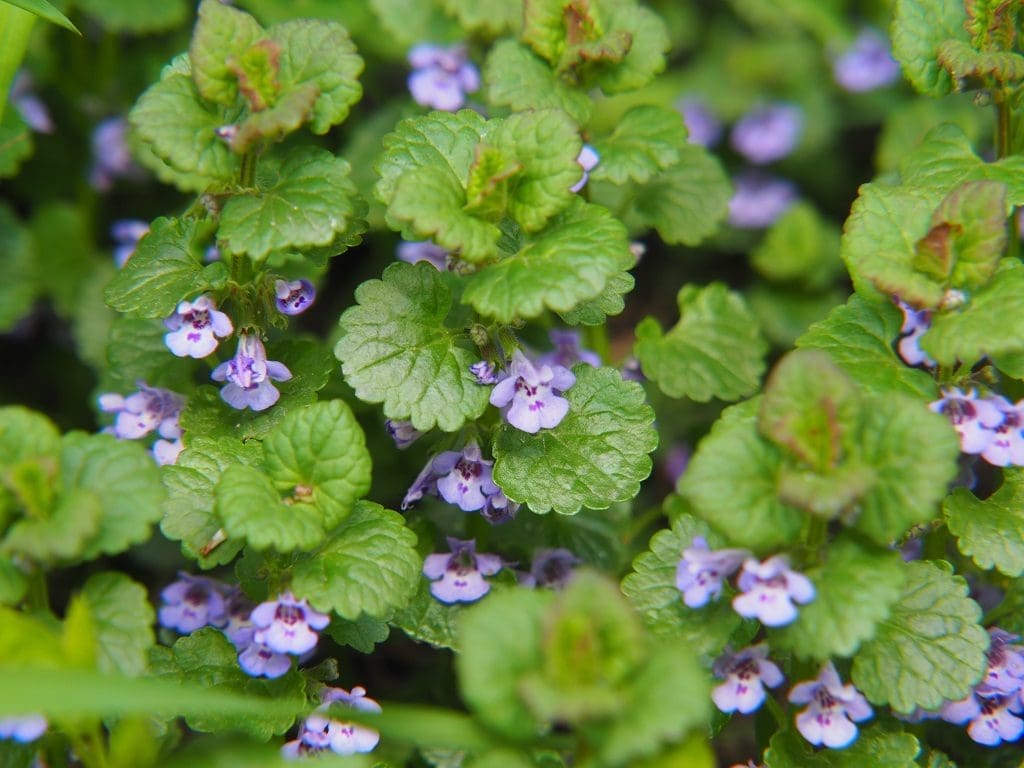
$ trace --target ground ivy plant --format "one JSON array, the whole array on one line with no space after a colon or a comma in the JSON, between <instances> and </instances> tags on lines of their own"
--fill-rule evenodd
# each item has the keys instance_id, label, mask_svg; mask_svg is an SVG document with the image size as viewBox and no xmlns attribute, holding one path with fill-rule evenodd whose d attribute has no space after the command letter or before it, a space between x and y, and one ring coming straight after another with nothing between
<instances>
[{"instance_id":1,"label":"ground ivy plant","mask_svg":"<svg viewBox=\"0 0 1024 768\"><path fill-rule=\"evenodd\" d=\"M2 766L284 765L307 759L348 766L503 768L1017 766L1024 726L1024 284L1016 209L1024 204L1024 11L1017 0L679 3L659 0L201 1L142 6L125 0L0 0L0 350L13 373L0 384L0 758Z\"/></svg>"}]
</instances>

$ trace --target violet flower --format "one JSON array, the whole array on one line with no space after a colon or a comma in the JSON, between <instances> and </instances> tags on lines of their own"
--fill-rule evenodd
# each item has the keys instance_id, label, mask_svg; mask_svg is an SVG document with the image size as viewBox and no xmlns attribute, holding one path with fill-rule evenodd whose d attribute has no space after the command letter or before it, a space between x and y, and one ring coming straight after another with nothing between
<instances>
[{"instance_id":1,"label":"violet flower","mask_svg":"<svg viewBox=\"0 0 1024 768\"><path fill-rule=\"evenodd\" d=\"M1002 414L1002 421L991 430L990 442L981 452L981 457L990 464L1002 467L1013 465L1024 466L1024 400L1019 401L1015 406L1004 397L998 396L989 399Z\"/></svg>"},{"instance_id":2,"label":"violet flower","mask_svg":"<svg viewBox=\"0 0 1024 768\"><path fill-rule=\"evenodd\" d=\"M316 290L310 280L302 279L287 281L278 279L275 283L275 304L278 311L285 315L292 316L298 315L306 311L315 302Z\"/></svg>"},{"instance_id":3,"label":"violet flower","mask_svg":"<svg viewBox=\"0 0 1024 768\"><path fill-rule=\"evenodd\" d=\"M397 253L398 260L413 264L423 261L430 264L440 271L446 271L449 267L449 252L443 248L430 241L404 241L398 244Z\"/></svg>"},{"instance_id":4,"label":"violet flower","mask_svg":"<svg viewBox=\"0 0 1024 768\"><path fill-rule=\"evenodd\" d=\"M980 744L987 746L995 746L1003 742L1015 742L1024 734L1024 721L1014 715L1024 713L1024 704L1018 695L997 695L985 697L973 693L962 701L946 703L941 710L942 720L958 725L968 724L967 732L971 739Z\"/></svg>"},{"instance_id":5,"label":"violet flower","mask_svg":"<svg viewBox=\"0 0 1024 768\"><path fill-rule=\"evenodd\" d=\"M193 576L187 573L179 572L179 579L165 587L160 594L163 604L158 613L159 623L166 628L173 629L183 634L188 634L206 626L222 627L227 621L226 603L221 591L222 585L209 578Z\"/></svg>"},{"instance_id":6,"label":"violet flower","mask_svg":"<svg viewBox=\"0 0 1024 768\"><path fill-rule=\"evenodd\" d=\"M567 369L561 366L540 365L539 370L517 349L511 362L509 375L496 384L489 398L490 403L501 408L509 406L505 416L509 424L525 432L536 433L542 428L552 428L558 425L569 411L569 402L559 395L575 384L575 376Z\"/></svg>"},{"instance_id":7,"label":"violet flower","mask_svg":"<svg viewBox=\"0 0 1024 768\"><path fill-rule=\"evenodd\" d=\"M549 338L554 346L554 351L539 356L536 360L537 365L559 366L568 369L577 363L584 363L593 367L600 367L602 363L600 358L594 351L583 349L581 345L581 335L579 331L573 330L551 329L549 333Z\"/></svg>"},{"instance_id":8,"label":"violet flower","mask_svg":"<svg viewBox=\"0 0 1024 768\"><path fill-rule=\"evenodd\" d=\"M698 608L719 597L722 591L724 579L736 571L750 553L742 549L726 549L711 551L704 537L694 536L690 546L684 550L676 570L676 586L682 592L684 603L691 608Z\"/></svg>"},{"instance_id":9,"label":"violet flower","mask_svg":"<svg viewBox=\"0 0 1024 768\"><path fill-rule=\"evenodd\" d=\"M787 180L762 174L756 171L748 171L733 178L734 193L729 202L729 223L736 228L747 229L757 229L769 227L783 215L797 200L797 191L795 185Z\"/></svg>"},{"instance_id":10,"label":"violet flower","mask_svg":"<svg viewBox=\"0 0 1024 768\"><path fill-rule=\"evenodd\" d=\"M515 518L521 505L508 499L499 488L499 491L487 496L483 507L480 511L483 518L492 525L498 525L506 523Z\"/></svg>"},{"instance_id":11,"label":"violet flower","mask_svg":"<svg viewBox=\"0 0 1024 768\"><path fill-rule=\"evenodd\" d=\"M240 652L252 644L256 629L251 620L251 613L254 606L239 589L234 589L226 596L226 622L222 629L225 635Z\"/></svg>"},{"instance_id":12,"label":"violet flower","mask_svg":"<svg viewBox=\"0 0 1024 768\"><path fill-rule=\"evenodd\" d=\"M676 103L676 108L681 114L687 129L689 143L709 148L718 143L723 132L722 123L706 103L697 97L687 97Z\"/></svg>"},{"instance_id":13,"label":"violet flower","mask_svg":"<svg viewBox=\"0 0 1024 768\"><path fill-rule=\"evenodd\" d=\"M257 336L243 333L239 337L238 348L233 358L218 365L210 374L214 381L227 382L220 392L221 398L233 408L242 410L248 407L255 411L262 411L274 405L281 395L271 381L288 381L293 377L288 368L278 361L267 360L264 345Z\"/></svg>"},{"instance_id":14,"label":"violet flower","mask_svg":"<svg viewBox=\"0 0 1024 768\"><path fill-rule=\"evenodd\" d=\"M203 295L192 301L183 301L179 303L174 313L163 321L169 331L165 336L165 342L172 353L179 357L203 358L215 351L218 345L217 337L224 338L233 333L233 325L226 314L217 310L215 303L208 295Z\"/></svg>"},{"instance_id":15,"label":"violet flower","mask_svg":"<svg viewBox=\"0 0 1024 768\"><path fill-rule=\"evenodd\" d=\"M11 740L21 743L30 743L41 737L48 727L48 721L40 714L30 714L0 718L0 740Z\"/></svg>"},{"instance_id":16,"label":"violet flower","mask_svg":"<svg viewBox=\"0 0 1024 768\"><path fill-rule=\"evenodd\" d=\"M469 441L460 454L444 453L445 459L434 462L434 470L438 474L437 487L440 496L446 501L456 505L464 511L477 511L484 507L487 497L501 491L492 480L492 461L482 459L480 448L475 441Z\"/></svg>"},{"instance_id":17,"label":"violet flower","mask_svg":"<svg viewBox=\"0 0 1024 768\"><path fill-rule=\"evenodd\" d=\"M89 176L89 183L95 189L102 192L108 191L118 178L137 179L142 177L141 168L134 163L127 142L128 120L121 116L104 119L94 129L91 140L93 161Z\"/></svg>"},{"instance_id":18,"label":"violet flower","mask_svg":"<svg viewBox=\"0 0 1024 768\"><path fill-rule=\"evenodd\" d=\"M547 587L555 589L561 589L567 585L573 574L573 569L583 562L569 550L564 548L544 548L536 551L533 556L529 573L522 574L518 580L520 585L531 587Z\"/></svg>"},{"instance_id":19,"label":"violet flower","mask_svg":"<svg viewBox=\"0 0 1024 768\"><path fill-rule=\"evenodd\" d=\"M43 134L53 134L56 129L46 105L35 92L33 79L27 70L22 69L18 71L12 83L9 95L9 102L18 112L25 124L35 132Z\"/></svg>"},{"instance_id":20,"label":"violet flower","mask_svg":"<svg viewBox=\"0 0 1024 768\"><path fill-rule=\"evenodd\" d=\"M498 373L494 364L487 361L481 360L471 365L469 369L476 379L477 383L481 385L491 385L497 383L501 377Z\"/></svg>"},{"instance_id":21,"label":"violet flower","mask_svg":"<svg viewBox=\"0 0 1024 768\"><path fill-rule=\"evenodd\" d=\"M465 104L466 94L477 91L480 86L479 70L468 60L466 46L460 45L446 47L424 43L414 46L408 53L408 62L414 68L408 79L408 87L413 98L418 104L444 111L456 111Z\"/></svg>"},{"instance_id":22,"label":"violet flower","mask_svg":"<svg viewBox=\"0 0 1024 768\"><path fill-rule=\"evenodd\" d=\"M184 402L183 396L165 389L147 386L144 381L137 381L139 390L127 396L111 393L102 394L99 398L99 406L103 412L116 414L115 421L109 431L119 439L135 439L143 437L156 430L163 438L176 439L182 435L178 421Z\"/></svg>"},{"instance_id":23,"label":"violet flower","mask_svg":"<svg viewBox=\"0 0 1024 768\"><path fill-rule=\"evenodd\" d=\"M180 437L172 440L164 439L157 439L151 447L151 453L158 466L175 465L181 453L184 449L184 445Z\"/></svg>"},{"instance_id":24,"label":"violet flower","mask_svg":"<svg viewBox=\"0 0 1024 768\"><path fill-rule=\"evenodd\" d=\"M306 722L306 726L323 733L327 732L329 748L336 754L347 755L371 752L377 745L380 738L378 731L365 726L325 717L314 713ZM380 713L382 709L377 701L366 696L366 690L359 685L348 691L341 688L325 688L321 694L323 703L319 709L324 712L331 704L340 703L355 711Z\"/></svg>"},{"instance_id":25,"label":"violet flower","mask_svg":"<svg viewBox=\"0 0 1024 768\"><path fill-rule=\"evenodd\" d=\"M298 600L287 590L276 599L261 603L252 610L250 618L255 629L254 642L258 644L264 644L273 652L300 655L312 650L316 646L318 639L317 631L325 628L330 620L329 616L313 609L305 599Z\"/></svg>"},{"instance_id":26,"label":"violet flower","mask_svg":"<svg viewBox=\"0 0 1024 768\"><path fill-rule=\"evenodd\" d=\"M503 566L501 558L494 554L475 553L475 540L461 540L451 537L447 539L451 554L436 553L427 556L422 569L423 574L432 581L430 588L432 595L440 601L449 604L459 602L473 602L484 596L490 590L490 584L482 577L496 574Z\"/></svg>"},{"instance_id":27,"label":"violet flower","mask_svg":"<svg viewBox=\"0 0 1024 768\"><path fill-rule=\"evenodd\" d=\"M750 162L756 165L764 165L784 158L796 148L802 134L804 118L802 110L798 106L788 103L780 102L758 107L745 114L733 127L730 137L731 146Z\"/></svg>"},{"instance_id":28,"label":"violet flower","mask_svg":"<svg viewBox=\"0 0 1024 768\"><path fill-rule=\"evenodd\" d=\"M766 696L765 687L774 688L783 683L784 677L778 666L767 659L767 647L764 643L748 647L734 654L726 652L716 660L713 667L714 674L726 681L712 690L712 698L718 709L725 713L738 712L748 714L760 708Z\"/></svg>"},{"instance_id":29,"label":"violet flower","mask_svg":"<svg viewBox=\"0 0 1024 768\"><path fill-rule=\"evenodd\" d=\"M975 692L980 696L1005 695L1021 693L1024 689L1024 647L1014 642L1020 640L1020 636L992 626L988 630L990 637L990 646L986 654L988 665L983 681L975 687Z\"/></svg>"},{"instance_id":30,"label":"violet flower","mask_svg":"<svg viewBox=\"0 0 1024 768\"><path fill-rule=\"evenodd\" d=\"M980 397L972 390L966 394L957 388L951 388L943 391L943 398L929 404L929 409L936 413L945 414L950 420L960 437L961 451L968 454L980 454L988 448L994 435L993 430L1004 422L1004 414L992 400Z\"/></svg>"},{"instance_id":31,"label":"violet flower","mask_svg":"<svg viewBox=\"0 0 1024 768\"><path fill-rule=\"evenodd\" d=\"M888 40L880 32L866 27L860 32L850 47L833 61L833 72L836 82L848 92L857 93L868 92L891 84L901 77L899 63L892 57Z\"/></svg>"},{"instance_id":32,"label":"violet flower","mask_svg":"<svg viewBox=\"0 0 1024 768\"><path fill-rule=\"evenodd\" d=\"M584 143L576 159L582 170L582 175L579 181L578 181L570 187L570 191L574 193L581 191L588 181L589 177L589 172L595 168L599 162L600 158L593 146Z\"/></svg>"},{"instance_id":33,"label":"violet flower","mask_svg":"<svg viewBox=\"0 0 1024 768\"><path fill-rule=\"evenodd\" d=\"M238 661L242 670L252 677L265 677L269 679L276 679L286 674L291 668L291 658L288 654L275 651L265 644L265 643L254 640L241 650L238 656Z\"/></svg>"},{"instance_id":34,"label":"violet flower","mask_svg":"<svg viewBox=\"0 0 1024 768\"><path fill-rule=\"evenodd\" d=\"M385 423L385 427L398 449L403 450L407 448L420 438L424 433L414 428L412 422L407 420L397 420L387 419Z\"/></svg>"},{"instance_id":35,"label":"violet flower","mask_svg":"<svg viewBox=\"0 0 1024 768\"><path fill-rule=\"evenodd\" d=\"M744 618L756 618L765 626L776 627L791 623L797 616L797 610L793 603L805 604L810 602L816 595L814 585L803 574L790 570L788 559L783 555L776 555L760 563L752 557L745 560L738 581L738 586L742 593L733 598L732 604L735 611Z\"/></svg>"},{"instance_id":36,"label":"violet flower","mask_svg":"<svg viewBox=\"0 0 1024 768\"><path fill-rule=\"evenodd\" d=\"M851 684L843 686L832 661L823 664L816 680L798 684L789 692L789 702L810 705L796 716L796 725L802 736L813 745L834 748L845 748L857 738L858 729L855 724L873 716L873 711L862 694Z\"/></svg>"},{"instance_id":37,"label":"violet flower","mask_svg":"<svg viewBox=\"0 0 1024 768\"><path fill-rule=\"evenodd\" d=\"M139 242L150 230L149 223L143 220L129 219L115 221L111 226L110 233L116 243L113 253L113 258L116 266L121 269L135 252Z\"/></svg>"},{"instance_id":38,"label":"violet flower","mask_svg":"<svg viewBox=\"0 0 1024 768\"><path fill-rule=\"evenodd\" d=\"M917 310L904 302L897 300L897 304L904 315L904 320L901 327L901 337L897 344L897 350L903 361L912 366L923 365L930 367L936 367L936 362L919 347L920 338L930 329L932 313L930 310Z\"/></svg>"}]
</instances>

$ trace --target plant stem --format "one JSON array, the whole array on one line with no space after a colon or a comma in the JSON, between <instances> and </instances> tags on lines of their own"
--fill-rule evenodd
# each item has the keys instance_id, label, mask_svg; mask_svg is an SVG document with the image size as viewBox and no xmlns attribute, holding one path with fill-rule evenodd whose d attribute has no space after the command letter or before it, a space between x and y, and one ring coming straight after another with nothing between
<instances>
[{"instance_id":1,"label":"plant stem","mask_svg":"<svg viewBox=\"0 0 1024 768\"><path fill-rule=\"evenodd\" d=\"M240 172L240 185L244 188L250 188L255 186L255 176L257 160L257 156L255 152L248 152L243 155L241 159Z\"/></svg>"},{"instance_id":2,"label":"plant stem","mask_svg":"<svg viewBox=\"0 0 1024 768\"><path fill-rule=\"evenodd\" d=\"M48 587L45 570L41 567L37 566L33 570L29 576L26 597L26 604L30 611L35 612L50 612L50 607L48 593Z\"/></svg>"},{"instance_id":3,"label":"plant stem","mask_svg":"<svg viewBox=\"0 0 1024 768\"><path fill-rule=\"evenodd\" d=\"M0 119L2 119L8 95L15 74L22 62L29 40L31 30L35 20L35 15L9 4L0 2Z\"/></svg>"}]
</instances>

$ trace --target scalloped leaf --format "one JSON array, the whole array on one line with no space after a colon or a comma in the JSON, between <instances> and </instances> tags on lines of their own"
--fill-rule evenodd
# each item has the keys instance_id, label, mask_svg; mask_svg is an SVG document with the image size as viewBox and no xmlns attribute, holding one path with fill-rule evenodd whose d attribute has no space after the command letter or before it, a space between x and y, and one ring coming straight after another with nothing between
<instances>
[{"instance_id":1,"label":"scalloped leaf","mask_svg":"<svg viewBox=\"0 0 1024 768\"><path fill-rule=\"evenodd\" d=\"M893 45L893 55L901 64L905 75L917 91L935 97L945 95L953 89L949 74L940 65L937 59L937 52L940 45L950 39L969 41L968 34L964 26L967 16L962 0L897 0L891 32Z\"/></svg>"},{"instance_id":2,"label":"scalloped leaf","mask_svg":"<svg viewBox=\"0 0 1024 768\"><path fill-rule=\"evenodd\" d=\"M943 502L943 511L950 531L957 539L957 546L962 553L972 558L980 568L988 570L994 567L1007 576L1018 577L1024 574L1024 470L1006 467L1003 471L1003 483L993 494L982 500L965 488L958 488Z\"/></svg>"},{"instance_id":3,"label":"scalloped leaf","mask_svg":"<svg viewBox=\"0 0 1024 768\"><path fill-rule=\"evenodd\" d=\"M531 109L559 108L564 111L579 124L584 124L589 120L593 105L587 94L574 88L557 76L547 63L526 46L513 39L501 39L493 46L489 53L483 69L483 77L488 89L489 100L497 105L507 106L516 112Z\"/></svg>"},{"instance_id":4,"label":"scalloped leaf","mask_svg":"<svg viewBox=\"0 0 1024 768\"><path fill-rule=\"evenodd\" d=\"M601 160L590 175L596 180L607 180L615 184L624 184L628 179L643 184L659 172L666 170L680 162L682 153L687 145L687 132L680 113L675 110L655 105L641 105L628 110L617 123L610 135L594 140L593 144Z\"/></svg>"}]
</instances>

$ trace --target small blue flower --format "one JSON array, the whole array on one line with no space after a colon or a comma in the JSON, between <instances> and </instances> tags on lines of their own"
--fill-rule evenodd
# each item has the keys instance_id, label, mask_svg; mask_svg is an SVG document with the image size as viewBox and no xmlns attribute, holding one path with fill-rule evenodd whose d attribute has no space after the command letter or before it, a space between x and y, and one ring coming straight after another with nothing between
<instances>
[{"instance_id":1,"label":"small blue flower","mask_svg":"<svg viewBox=\"0 0 1024 768\"><path fill-rule=\"evenodd\" d=\"M158 466L175 465L184 447L183 441L179 438L174 440L162 439L156 440L151 447L151 453Z\"/></svg>"},{"instance_id":2,"label":"small blue flower","mask_svg":"<svg viewBox=\"0 0 1024 768\"><path fill-rule=\"evenodd\" d=\"M698 608L719 597L722 591L724 580L737 570L750 553L742 549L734 549L710 550L706 540L700 536L694 536L690 546L684 550L676 571L676 586L682 592L684 604L692 608Z\"/></svg>"},{"instance_id":3,"label":"small blue flower","mask_svg":"<svg viewBox=\"0 0 1024 768\"><path fill-rule=\"evenodd\" d=\"M149 223L143 220L129 219L115 221L111 226L110 233L116 243L113 254L115 264L120 270L134 253L140 240L150 231Z\"/></svg>"},{"instance_id":4,"label":"small blue flower","mask_svg":"<svg viewBox=\"0 0 1024 768\"><path fill-rule=\"evenodd\" d=\"M515 518L521 505L508 499L500 489L496 492L487 496L483 507L480 511L483 518L492 525L499 525L509 522Z\"/></svg>"},{"instance_id":5,"label":"small blue flower","mask_svg":"<svg viewBox=\"0 0 1024 768\"><path fill-rule=\"evenodd\" d=\"M388 419L385 423L386 430L394 441L396 446L399 450L403 450L407 448L420 438L424 433L414 428L412 422L407 420L396 420Z\"/></svg>"},{"instance_id":6,"label":"small blue flower","mask_svg":"<svg viewBox=\"0 0 1024 768\"><path fill-rule=\"evenodd\" d=\"M461 540L448 536L448 544L452 554L430 554L425 560L422 571L427 578L432 580L430 590L433 596L444 603L473 602L484 596L490 590L490 584L482 577L496 574L503 566L501 558L494 554L475 553L475 540Z\"/></svg>"},{"instance_id":7,"label":"small blue flower","mask_svg":"<svg viewBox=\"0 0 1024 768\"><path fill-rule=\"evenodd\" d=\"M34 91L34 82L28 71L23 69L18 71L11 86L9 97L10 103L18 112L23 120L34 132L44 134L53 134L56 129L47 107Z\"/></svg>"},{"instance_id":8,"label":"small blue flower","mask_svg":"<svg viewBox=\"0 0 1024 768\"><path fill-rule=\"evenodd\" d=\"M997 695L985 697L973 693L964 700L945 704L939 713L943 720L958 725L968 724L967 732L971 739L980 744L987 746L996 746L1001 743L1018 741L1024 733L1024 721L1014 715L1024 712L1024 704L1017 695Z\"/></svg>"},{"instance_id":9,"label":"small blue flower","mask_svg":"<svg viewBox=\"0 0 1024 768\"><path fill-rule=\"evenodd\" d=\"M568 369L578 363L584 363L593 367L600 367L602 363L600 358L595 352L581 348L581 332L574 330L550 329L549 338L554 346L554 351L539 356L536 360L537 365L559 366Z\"/></svg>"},{"instance_id":10,"label":"small blue flower","mask_svg":"<svg viewBox=\"0 0 1024 768\"><path fill-rule=\"evenodd\" d=\"M233 358L218 365L211 373L211 380L227 382L220 392L221 398L231 407L241 410L248 407L255 411L262 411L274 405L280 397L280 393L271 381L288 381L293 377L288 368L279 362L267 360L264 346L257 336L242 333L239 337L237 352Z\"/></svg>"},{"instance_id":11,"label":"small blue flower","mask_svg":"<svg viewBox=\"0 0 1024 768\"><path fill-rule=\"evenodd\" d=\"M430 44L418 44L408 52L408 62L414 69L408 79L408 86L414 100L421 105L444 111L457 111L465 104L466 94L476 92L480 86L479 70L468 60L466 48L462 45L447 47Z\"/></svg>"},{"instance_id":12,"label":"small blue flower","mask_svg":"<svg viewBox=\"0 0 1024 768\"><path fill-rule=\"evenodd\" d=\"M116 419L109 431L119 439L135 439L143 437L156 430L162 437L172 440L180 438L182 433L179 423L179 418L184 402L183 397L169 390L147 386L144 381L137 381L139 390L127 396L111 393L102 394L99 398L99 406L103 412L116 414Z\"/></svg>"},{"instance_id":13,"label":"small blue flower","mask_svg":"<svg viewBox=\"0 0 1024 768\"><path fill-rule=\"evenodd\" d=\"M0 718L0 740L10 739L19 743L28 743L36 740L41 737L48 727L48 722L42 715L36 714Z\"/></svg>"},{"instance_id":14,"label":"small blue flower","mask_svg":"<svg viewBox=\"0 0 1024 768\"><path fill-rule=\"evenodd\" d=\"M238 661L242 670L252 677L265 677L273 679L283 676L291 669L291 657L287 654L274 651L264 643L254 640L239 652Z\"/></svg>"},{"instance_id":15,"label":"small blue flower","mask_svg":"<svg viewBox=\"0 0 1024 768\"><path fill-rule=\"evenodd\" d=\"M990 638L990 646L987 652L988 665L985 677L975 690L979 696L1008 695L1024 692L1024 646L1014 643L1021 637L996 627L988 628Z\"/></svg>"},{"instance_id":16,"label":"small blue flower","mask_svg":"<svg viewBox=\"0 0 1024 768\"><path fill-rule=\"evenodd\" d=\"M570 187L570 191L574 193L581 191L586 184L589 178L589 172L595 168L599 162L600 158L596 150L590 144L583 144L582 148L577 157L577 163L582 167L582 175L579 181Z\"/></svg>"},{"instance_id":17,"label":"small blue flower","mask_svg":"<svg viewBox=\"0 0 1024 768\"><path fill-rule=\"evenodd\" d=\"M833 72L836 82L847 91L855 93L866 92L892 84L900 77L899 63L892 57L888 40L876 30L865 28L859 34L850 48L836 58L833 64Z\"/></svg>"},{"instance_id":18,"label":"small blue flower","mask_svg":"<svg viewBox=\"0 0 1024 768\"><path fill-rule=\"evenodd\" d=\"M735 611L744 618L756 618L766 626L775 627L789 624L797 618L797 610L793 603L808 604L815 596L815 587L805 576L790 569L788 559L783 555L777 555L760 562L753 558L745 559L738 581L738 586L742 593L733 598L732 604Z\"/></svg>"},{"instance_id":19,"label":"small blue flower","mask_svg":"<svg viewBox=\"0 0 1024 768\"><path fill-rule=\"evenodd\" d=\"M950 420L960 439L961 451L968 454L980 454L990 447L994 434L993 430L1004 422L1004 414L993 399L979 397L973 389L966 394L957 388L943 389L943 398L929 404L929 409L936 413L945 414Z\"/></svg>"},{"instance_id":20,"label":"small blue flower","mask_svg":"<svg viewBox=\"0 0 1024 768\"><path fill-rule=\"evenodd\" d=\"M449 267L450 257L448 251L430 241L404 241L398 244L397 255L398 260L413 264L423 261L430 264L440 271L446 271Z\"/></svg>"},{"instance_id":21,"label":"small blue flower","mask_svg":"<svg viewBox=\"0 0 1024 768\"><path fill-rule=\"evenodd\" d=\"M182 301L177 307L175 312L163 321L169 331L165 336L165 342L172 353L179 357L203 358L215 351L218 345L217 337L225 338L233 332L233 325L226 314L217 310L215 303L208 295L202 295L194 301Z\"/></svg>"},{"instance_id":22,"label":"small blue flower","mask_svg":"<svg viewBox=\"0 0 1024 768\"><path fill-rule=\"evenodd\" d=\"M734 193L729 202L729 223L736 228L745 229L759 229L769 227L783 215L797 200L797 191L795 185L787 180L762 174L756 171L747 171L733 178Z\"/></svg>"},{"instance_id":23,"label":"small blue flower","mask_svg":"<svg viewBox=\"0 0 1024 768\"><path fill-rule=\"evenodd\" d=\"M222 593L223 585L209 578L194 576L181 572L177 581L173 582L162 590L161 597L163 604L159 611L159 623L166 628L173 629L183 634L188 634L206 626L222 627L227 621L226 603Z\"/></svg>"},{"instance_id":24,"label":"small blue flower","mask_svg":"<svg viewBox=\"0 0 1024 768\"><path fill-rule=\"evenodd\" d=\"M734 654L728 652L719 657L713 665L713 673L726 681L712 690L712 699L720 711L727 713L738 711L742 714L748 714L760 708L766 696L765 687L774 688L783 683L784 677L778 666L767 659L767 647L764 643L748 647Z\"/></svg>"},{"instance_id":25,"label":"small blue flower","mask_svg":"<svg viewBox=\"0 0 1024 768\"><path fill-rule=\"evenodd\" d=\"M290 316L299 315L307 310L315 301L316 291L310 280L302 279L287 281L278 279L275 283L275 305L280 313Z\"/></svg>"},{"instance_id":26,"label":"small blue flower","mask_svg":"<svg viewBox=\"0 0 1024 768\"><path fill-rule=\"evenodd\" d=\"M127 143L128 121L122 115L102 120L94 130L91 140L93 161L89 176L89 184L101 193L110 190L117 179L139 179L143 177L142 170L134 161Z\"/></svg>"},{"instance_id":27,"label":"small blue flower","mask_svg":"<svg viewBox=\"0 0 1024 768\"><path fill-rule=\"evenodd\" d=\"M904 318L900 331L902 335L897 344L897 351L904 362L911 366L924 365L928 367L935 367L936 363L919 345L921 337L930 329L932 314L931 310L917 310L908 304L897 299L897 304L903 314Z\"/></svg>"},{"instance_id":28,"label":"small blue flower","mask_svg":"<svg viewBox=\"0 0 1024 768\"><path fill-rule=\"evenodd\" d=\"M305 599L298 600L287 590L276 599L261 603L251 611L250 619L255 629L254 643L266 645L273 652L300 655L312 650L316 646L318 639L317 631L325 628L330 620L329 616L313 609Z\"/></svg>"},{"instance_id":29,"label":"small blue flower","mask_svg":"<svg viewBox=\"0 0 1024 768\"><path fill-rule=\"evenodd\" d=\"M482 360L471 365L469 370L475 377L479 385L491 385L496 383L500 378L493 363Z\"/></svg>"},{"instance_id":30,"label":"small blue flower","mask_svg":"<svg viewBox=\"0 0 1024 768\"><path fill-rule=\"evenodd\" d=\"M252 645L256 629L251 620L251 613L254 606L240 590L236 588L228 592L226 598L226 622L222 628L223 633L240 652Z\"/></svg>"},{"instance_id":31,"label":"small blue flower","mask_svg":"<svg viewBox=\"0 0 1024 768\"><path fill-rule=\"evenodd\" d=\"M990 464L1002 467L1011 466L1024 466L1024 399L1014 404L1002 396L996 396L989 399L1002 413L1002 421L996 426L992 428L990 442L981 452L981 457Z\"/></svg>"},{"instance_id":32,"label":"small blue flower","mask_svg":"<svg viewBox=\"0 0 1024 768\"><path fill-rule=\"evenodd\" d=\"M764 165L784 158L796 148L802 134L804 118L802 110L796 105L781 102L758 107L747 113L734 125L730 137L732 147L750 162L756 165Z\"/></svg>"},{"instance_id":33,"label":"small blue flower","mask_svg":"<svg viewBox=\"0 0 1024 768\"><path fill-rule=\"evenodd\" d=\"M569 410L569 402L559 395L575 384L575 376L567 369L561 366L540 365L539 370L517 349L511 362L509 375L496 384L489 398L490 403L500 408L508 407L505 417L509 424L525 432L536 433L543 428L553 428L561 422Z\"/></svg>"},{"instance_id":34,"label":"small blue flower","mask_svg":"<svg viewBox=\"0 0 1024 768\"><path fill-rule=\"evenodd\" d=\"M573 574L573 570L582 561L566 548L542 549L535 551L531 563L530 571L519 578L519 585L533 587L547 587L555 589L560 589L567 585Z\"/></svg>"},{"instance_id":35,"label":"small blue flower","mask_svg":"<svg viewBox=\"0 0 1024 768\"><path fill-rule=\"evenodd\" d=\"M722 123L706 103L701 99L694 97L686 97L677 103L676 108L681 113L687 129L689 143L705 147L713 147L720 140L723 130Z\"/></svg>"},{"instance_id":36,"label":"small blue flower","mask_svg":"<svg viewBox=\"0 0 1024 768\"><path fill-rule=\"evenodd\" d=\"M486 498L501 491L492 480L492 461L482 459L480 448L474 440L466 444L461 453L449 452L442 454L445 458L434 461L434 471L438 475L437 488L440 495L445 501L456 505L464 511L476 511L482 509L486 502Z\"/></svg>"},{"instance_id":37,"label":"small blue flower","mask_svg":"<svg viewBox=\"0 0 1024 768\"><path fill-rule=\"evenodd\" d=\"M829 661L822 665L817 680L797 684L789 693L789 702L810 705L796 716L796 724L801 735L813 745L839 749L848 746L857 738L859 728L853 723L865 720L873 716L873 711L862 694L851 684L843 686L833 663Z\"/></svg>"}]
</instances>

